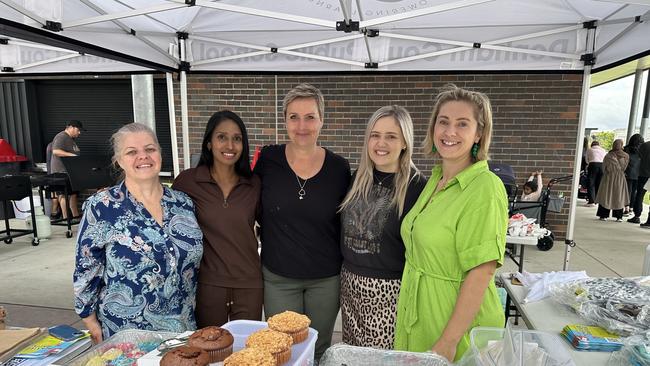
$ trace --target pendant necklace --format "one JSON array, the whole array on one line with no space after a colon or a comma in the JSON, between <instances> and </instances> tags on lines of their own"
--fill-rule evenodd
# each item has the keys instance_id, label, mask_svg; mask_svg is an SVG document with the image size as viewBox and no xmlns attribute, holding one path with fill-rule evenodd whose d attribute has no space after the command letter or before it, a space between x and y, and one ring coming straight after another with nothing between
<instances>
[{"instance_id":1,"label":"pendant necklace","mask_svg":"<svg viewBox=\"0 0 650 366\"><path fill-rule=\"evenodd\" d=\"M306 192L304 188L308 180L309 179L304 180L304 182L302 183L300 182L300 178L295 174L296 179L298 183L300 190L299 188L298 195L300 200L303 200L305 195L306 195Z\"/></svg>"},{"instance_id":2,"label":"pendant necklace","mask_svg":"<svg viewBox=\"0 0 650 366\"><path fill-rule=\"evenodd\" d=\"M381 179L376 178L373 174L373 176L377 182L379 186L383 186L383 182L388 178L393 176L393 174L389 174L387 175Z\"/></svg>"}]
</instances>

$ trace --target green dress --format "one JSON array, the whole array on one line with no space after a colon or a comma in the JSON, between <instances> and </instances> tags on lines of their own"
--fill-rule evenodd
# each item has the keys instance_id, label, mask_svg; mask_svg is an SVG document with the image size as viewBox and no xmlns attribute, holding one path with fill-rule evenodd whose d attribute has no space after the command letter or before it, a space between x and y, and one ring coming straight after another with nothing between
<instances>
[{"instance_id":1,"label":"green dress","mask_svg":"<svg viewBox=\"0 0 650 366\"><path fill-rule=\"evenodd\" d=\"M435 188L443 174L440 165L433 169L431 178L413 207L403 220L401 231L406 250L406 259L398 305L396 328L395 349L419 352L429 351L441 335L453 311L462 283L471 269L486 262L497 261L499 267L503 262L508 219L508 202L503 184L498 177L488 170L487 161L479 161L462 171L440 191L434 195ZM486 291L479 311L470 327L481 326L504 327L504 312L492 278ZM457 345L456 360L460 359L470 346L469 329Z\"/></svg>"}]
</instances>

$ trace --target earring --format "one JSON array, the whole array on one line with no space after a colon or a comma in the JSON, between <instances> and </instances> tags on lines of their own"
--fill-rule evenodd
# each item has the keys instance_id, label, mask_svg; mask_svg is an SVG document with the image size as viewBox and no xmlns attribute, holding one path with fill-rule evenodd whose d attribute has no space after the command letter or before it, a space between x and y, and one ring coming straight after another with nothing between
<instances>
[{"instance_id":1,"label":"earring","mask_svg":"<svg viewBox=\"0 0 650 366\"><path fill-rule=\"evenodd\" d=\"M471 154L473 158L477 158L478 153L479 149L479 145L478 143L474 143L471 150Z\"/></svg>"},{"instance_id":2,"label":"earring","mask_svg":"<svg viewBox=\"0 0 650 366\"><path fill-rule=\"evenodd\" d=\"M434 146L436 145L432 145L432 149L431 150L434 155L437 151L437 148Z\"/></svg>"}]
</instances>

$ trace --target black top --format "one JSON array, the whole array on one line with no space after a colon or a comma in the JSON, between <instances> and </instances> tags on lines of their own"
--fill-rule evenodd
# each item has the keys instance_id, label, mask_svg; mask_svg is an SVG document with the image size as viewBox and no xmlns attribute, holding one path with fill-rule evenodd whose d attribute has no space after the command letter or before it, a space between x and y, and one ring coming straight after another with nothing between
<instances>
[{"instance_id":1,"label":"black top","mask_svg":"<svg viewBox=\"0 0 650 366\"><path fill-rule=\"evenodd\" d=\"M321 170L313 177L305 181L298 178L289 165L285 153L286 145L271 145L263 148L254 170L262 182L261 198L262 206L261 222L262 264L270 271L281 276L299 279L315 279L339 275L342 259L339 245L340 231L340 217L337 211L347 191L350 181L350 167L346 159L326 149L325 159ZM300 185L304 186L304 197L300 199Z\"/></svg>"},{"instance_id":2,"label":"black top","mask_svg":"<svg viewBox=\"0 0 650 366\"><path fill-rule=\"evenodd\" d=\"M368 202L359 199L342 211L342 230L341 249L344 259L343 265L348 270L358 275L374 278L391 279L401 279L405 261L405 249L400 232L402 220L415 203L426 184L426 178L421 175L413 177L414 171L408 186L402 216L398 217L397 207L391 204L393 193L393 185L394 173L384 173L374 170L374 183L368 197Z\"/></svg>"},{"instance_id":3,"label":"black top","mask_svg":"<svg viewBox=\"0 0 650 366\"><path fill-rule=\"evenodd\" d=\"M629 158L629 162L627 166L625 171L625 175L627 179L635 180L638 179L641 159L637 151L634 152L630 151L624 151L628 153Z\"/></svg>"},{"instance_id":4,"label":"black top","mask_svg":"<svg viewBox=\"0 0 650 366\"><path fill-rule=\"evenodd\" d=\"M639 174L638 172L639 177L650 177L650 140L640 145L639 149L640 165L639 170Z\"/></svg>"}]
</instances>

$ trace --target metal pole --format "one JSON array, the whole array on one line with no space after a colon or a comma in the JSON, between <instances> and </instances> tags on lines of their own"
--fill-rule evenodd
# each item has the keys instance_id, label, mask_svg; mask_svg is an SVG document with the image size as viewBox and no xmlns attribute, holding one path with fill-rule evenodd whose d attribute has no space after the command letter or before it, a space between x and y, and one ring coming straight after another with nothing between
<instances>
[{"instance_id":1,"label":"metal pole","mask_svg":"<svg viewBox=\"0 0 650 366\"><path fill-rule=\"evenodd\" d=\"M591 70L592 66L585 66L583 77L582 91L579 122L576 141L576 154L574 160L573 179L571 192L569 218L567 225L567 231L565 241L565 254L563 268L565 271L569 269L570 256L572 248L575 244L573 240L574 232L576 208L581 164L581 160L583 152L583 143L586 120Z\"/></svg>"},{"instance_id":2,"label":"metal pole","mask_svg":"<svg viewBox=\"0 0 650 366\"><path fill-rule=\"evenodd\" d=\"M144 124L150 127L154 131L156 131L155 112L154 97L153 78L153 74L144 74L142 75L131 75L132 96L134 117L134 122Z\"/></svg>"},{"instance_id":3,"label":"metal pole","mask_svg":"<svg viewBox=\"0 0 650 366\"><path fill-rule=\"evenodd\" d=\"M278 78L277 73L274 77L275 86L275 144L278 144L279 138L279 122L278 101Z\"/></svg>"},{"instance_id":4,"label":"metal pole","mask_svg":"<svg viewBox=\"0 0 650 366\"><path fill-rule=\"evenodd\" d=\"M182 134L183 150L183 168L187 169L191 167L189 143L188 109L187 100L187 80L186 71L181 71L180 76L181 109ZM180 47L180 61L185 61L186 56L185 43L185 39L180 39L179 45Z\"/></svg>"},{"instance_id":5,"label":"metal pole","mask_svg":"<svg viewBox=\"0 0 650 366\"><path fill-rule=\"evenodd\" d=\"M173 77L171 73L166 73L167 90L168 106L170 126L171 143L173 168L173 177L175 178L180 172L178 157L177 135L175 113L175 108L173 86Z\"/></svg>"},{"instance_id":6,"label":"metal pole","mask_svg":"<svg viewBox=\"0 0 650 366\"><path fill-rule=\"evenodd\" d=\"M640 129L640 133L645 139L647 126L649 118L650 112L650 70L647 71L646 87L644 107L643 109Z\"/></svg>"},{"instance_id":7,"label":"metal pole","mask_svg":"<svg viewBox=\"0 0 650 366\"><path fill-rule=\"evenodd\" d=\"M565 238L565 254L563 266L563 270L568 270L570 261L571 250L576 244L573 239L574 235L575 218L576 212L578 190L580 178L581 161L583 152L585 128L587 117L589 90L592 66L595 60L591 62L585 62L580 107L579 122L576 139L576 153L574 158L573 177L570 201L570 206L567 227L567 232ZM593 56L596 39L596 28L587 30L586 39L586 52L585 56L589 55Z\"/></svg>"},{"instance_id":8,"label":"metal pole","mask_svg":"<svg viewBox=\"0 0 650 366\"><path fill-rule=\"evenodd\" d=\"M637 116L637 112L639 104L639 100L641 95L641 89L642 83L643 69L637 69L635 73L633 91L628 124L626 139L626 143L634 133L636 125Z\"/></svg>"},{"instance_id":9,"label":"metal pole","mask_svg":"<svg viewBox=\"0 0 650 366\"><path fill-rule=\"evenodd\" d=\"M578 189L580 177L581 162L583 151L583 143L587 116L589 91L591 71L593 62L589 63L585 62L581 98L579 121L576 139L576 153L574 158L573 177L571 193L569 214L565 239L565 254L563 268L565 271L569 269L570 257L572 248L576 245L573 239L574 235L575 218L576 212ZM593 55L596 35L596 29L589 29L586 38L586 49L587 55Z\"/></svg>"}]
</instances>

